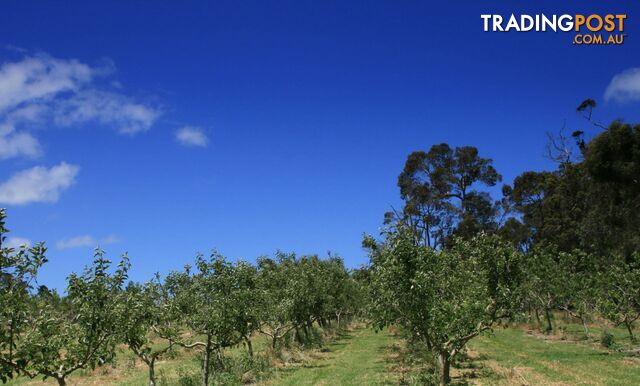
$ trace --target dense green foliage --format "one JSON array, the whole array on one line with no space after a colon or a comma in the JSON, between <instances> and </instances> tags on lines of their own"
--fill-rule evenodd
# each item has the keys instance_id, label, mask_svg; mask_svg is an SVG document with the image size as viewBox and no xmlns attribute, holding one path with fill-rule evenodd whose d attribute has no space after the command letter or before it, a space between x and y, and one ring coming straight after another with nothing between
<instances>
[{"instance_id":1,"label":"dense green foliage","mask_svg":"<svg viewBox=\"0 0 640 386\"><path fill-rule=\"evenodd\" d=\"M616 121L588 141L581 130L573 133L575 144L568 143L565 137L550 138L549 156L559 164L556 171L528 171L515 178L513 184L503 186L503 198L496 202L481 188L495 186L502 179L489 159L480 157L477 149L469 146L452 149L446 144L433 145L430 150L411 153L398 179L400 195L404 202L403 210L385 214L385 228L379 241L367 235L364 244L370 249L371 263L367 277L370 293L370 317L380 326L391 324L403 327L412 341L420 341L439 358L440 383L449 383L449 363L469 340L503 320L535 320L546 333L553 332L553 312L561 310L581 322L588 337L590 322L597 319L626 327L631 341L635 341L634 324L640 317L640 154L640 126ZM590 123L596 102L588 99L577 108Z\"/></svg>"},{"instance_id":2,"label":"dense green foliage","mask_svg":"<svg viewBox=\"0 0 640 386\"><path fill-rule=\"evenodd\" d=\"M631 125L616 121L590 141L579 140L580 157L576 162L564 161L560 163L557 170L552 172L526 172L516 178L512 186L505 186L503 191L515 212L521 215L521 223L525 229L514 242L530 245L544 241L553 244L563 251L569 252L577 249L594 254L605 260L615 255L621 255L627 258L640 249L640 217L638 209L640 205L640 125Z\"/></svg>"},{"instance_id":3,"label":"dense green foliage","mask_svg":"<svg viewBox=\"0 0 640 386\"><path fill-rule=\"evenodd\" d=\"M371 315L378 326L383 327L390 324L403 326L410 333L413 340L421 342L438 356L442 382L448 384L450 364L470 339L491 328L502 319L511 316L519 306L519 289L521 257L511 245L494 236L479 236L468 241L457 238L453 240L451 250L435 250L415 243L411 233L403 228L387 232L384 243L377 243L369 238L366 242L371 248L372 270L374 274L371 289L374 293L371 309Z\"/></svg>"},{"instance_id":4,"label":"dense green foliage","mask_svg":"<svg viewBox=\"0 0 640 386\"><path fill-rule=\"evenodd\" d=\"M125 305L121 328L122 340L130 349L133 353L147 365L149 372L150 385L155 386L155 364L157 360L174 349L174 342L178 340L183 330L179 312L175 299L170 292L168 286L162 282L160 276L156 275L155 279L144 284L130 283L124 294L124 301ZM162 341L164 343L158 346L158 341Z\"/></svg>"},{"instance_id":5,"label":"dense green foliage","mask_svg":"<svg viewBox=\"0 0 640 386\"><path fill-rule=\"evenodd\" d=\"M24 304L12 308L17 312L2 320L3 329L7 327L7 336L3 335L3 342L8 337L8 347L1 352L4 370L3 377L9 377L16 373L33 378L38 376L55 378L61 386L66 384L66 378L75 371L87 368L94 368L109 362L114 358L116 345L120 342L120 331L124 307L122 296L129 266L125 255L113 274L109 272L111 263L104 258L104 253L100 250L96 250L94 263L80 275L71 274L68 279L67 295L62 303L56 301L56 295L42 288L36 296L23 298ZM27 259L35 259L36 263L44 261L43 256L36 255L44 250L41 245L39 251ZM24 280L24 276L13 277L9 275L4 278L10 282L17 280ZM20 318L19 328L14 328L13 318ZM12 257L12 249L6 249L1 252ZM21 274L20 265L14 272ZM23 262L23 258L12 261ZM16 297L9 301L15 303ZM36 275L34 269L30 275ZM23 289L27 288L24 282ZM23 248L17 256L21 255Z\"/></svg>"},{"instance_id":6,"label":"dense green foliage","mask_svg":"<svg viewBox=\"0 0 640 386\"><path fill-rule=\"evenodd\" d=\"M501 206L493 202L489 194L475 189L477 184L493 186L502 179L492 165L492 160L479 157L477 148L469 146L453 149L445 143L432 146L428 152L419 151L411 153L408 157L404 169L398 178L398 185L405 204L401 213L390 212L385 216L388 223L397 221L412 229L417 242L434 248L446 246L453 236L471 237L479 231L493 230L497 227L496 218Z\"/></svg>"},{"instance_id":7,"label":"dense green foliage","mask_svg":"<svg viewBox=\"0 0 640 386\"><path fill-rule=\"evenodd\" d=\"M216 251L208 258L197 256L194 267L187 266L184 270L170 273L164 280L158 275L152 280L143 284L128 282L129 260L125 254L115 269L101 250L96 250L94 263L80 275L70 274L64 298L44 287L34 288L37 271L46 261L44 244L30 248L1 248L0 374L3 383L15 376L54 378L63 386L69 375L81 369L91 369L111 362L115 357L117 345L124 344L148 366L150 386L156 384L155 362L178 347L197 350L201 353L201 383L208 386L213 372L225 369L224 349L242 344L247 348L248 357L253 357L252 336L257 331L272 338L271 350L277 350L280 342L291 334L302 344L316 322L323 326L348 320L359 311L363 297L359 286L340 258L333 256L323 260L318 257L279 253L275 259L260 258L255 266L244 261L230 262ZM5 210L0 212L1 239L5 241Z\"/></svg>"},{"instance_id":8,"label":"dense green foliage","mask_svg":"<svg viewBox=\"0 0 640 386\"><path fill-rule=\"evenodd\" d=\"M46 249L43 244L39 244L32 248L22 246L17 249L5 247L6 237L8 230L5 226L6 213L4 209L0 209L0 381L5 382L15 374L23 369L28 364L28 358L23 358L17 348L30 326L27 316L34 312L34 305L30 296L38 270L47 260L45 256Z\"/></svg>"}]
</instances>

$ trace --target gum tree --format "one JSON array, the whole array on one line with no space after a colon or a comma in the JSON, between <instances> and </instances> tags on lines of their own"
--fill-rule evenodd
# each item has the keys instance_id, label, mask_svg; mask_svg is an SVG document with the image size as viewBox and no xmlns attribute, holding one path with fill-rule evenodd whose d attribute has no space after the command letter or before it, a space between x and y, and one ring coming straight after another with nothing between
<instances>
[{"instance_id":1,"label":"gum tree","mask_svg":"<svg viewBox=\"0 0 640 386\"><path fill-rule=\"evenodd\" d=\"M401 213L394 212L386 215L388 221L399 220L406 226L412 229L416 242L434 248L444 247L453 234L469 239L479 231L494 231L497 227L498 208L487 193L476 189L482 185L490 187L501 181L501 177L493 166L491 159L480 157L477 147L467 146L451 148L448 144L443 143L432 146L428 152L417 151L410 154L398 179L401 197L405 203Z\"/></svg>"}]
</instances>

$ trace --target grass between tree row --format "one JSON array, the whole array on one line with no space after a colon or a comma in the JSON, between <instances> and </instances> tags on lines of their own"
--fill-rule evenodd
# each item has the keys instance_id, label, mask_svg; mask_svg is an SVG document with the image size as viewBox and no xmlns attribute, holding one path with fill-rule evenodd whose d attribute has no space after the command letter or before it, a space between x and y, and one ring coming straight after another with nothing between
<instances>
[{"instance_id":1,"label":"grass between tree row","mask_svg":"<svg viewBox=\"0 0 640 386\"><path fill-rule=\"evenodd\" d=\"M457 384L500 385L572 385L576 384L595 385L629 385L640 384L640 357L631 355L624 330L616 328L606 329L614 338L614 348L606 348L601 346L602 327L592 326L590 339L585 337L580 325L558 322L555 334L547 335L525 326L498 329L471 341L466 354L454 364L453 381ZM226 358L227 369L216 372L215 384L236 385L245 383L271 386L302 385L422 385L434 382L435 378L430 375L434 366L428 354L407 345L395 329L376 332L362 324L354 324L351 328L327 334L323 345L318 330L315 341L309 342L304 350L293 344L284 348L276 355L269 354L268 343L263 339L255 339L256 358L250 360L242 346L228 350ZM69 379L71 385L117 385L134 386L147 384L146 368L124 349L119 355L117 365L79 374ZM173 356L158 364L158 385L199 385L199 361L195 352L178 352ZM39 380L17 379L8 385L43 385ZM56 384L50 380L45 384Z\"/></svg>"},{"instance_id":2,"label":"grass between tree row","mask_svg":"<svg viewBox=\"0 0 640 386\"><path fill-rule=\"evenodd\" d=\"M224 368L213 368L211 384L222 385L263 384L269 378L280 378L280 373L289 374L293 369L305 366L326 354L328 344L342 338L351 329L339 329L334 326L322 328L316 325L311 330L310 335L300 334L300 342L294 341L293 334L289 334L275 352L271 347L271 341L259 333L253 337L253 349L255 354L252 358L243 344L224 350ZM94 370L82 370L71 375L67 381L69 385L85 386L92 385L147 385L149 381L146 367L127 347L123 346L118 350L115 362ZM202 384L200 369L201 360L199 351L178 348L158 361L156 367L157 386L189 386ZM23 376L10 381L7 385L26 386L56 384L55 380L49 378L43 382L41 378L30 379ZM164 341L157 344L163 345Z\"/></svg>"},{"instance_id":3,"label":"grass between tree row","mask_svg":"<svg viewBox=\"0 0 640 386\"><path fill-rule=\"evenodd\" d=\"M576 324L567 319L557 316L555 326L555 332L551 334L542 333L539 326L521 324L505 328L499 328L490 333L486 333L468 343L467 350L454 364L452 372L452 384L497 385L640 385L640 358L637 346L631 343L625 329L595 325L590 326L590 336L585 336L582 325ZM395 364L394 371L400 373L400 383L410 385L437 384L435 364L431 356L423 349L412 346L402 341L396 341L390 348L388 356ZM602 337L608 337L603 343Z\"/></svg>"}]
</instances>

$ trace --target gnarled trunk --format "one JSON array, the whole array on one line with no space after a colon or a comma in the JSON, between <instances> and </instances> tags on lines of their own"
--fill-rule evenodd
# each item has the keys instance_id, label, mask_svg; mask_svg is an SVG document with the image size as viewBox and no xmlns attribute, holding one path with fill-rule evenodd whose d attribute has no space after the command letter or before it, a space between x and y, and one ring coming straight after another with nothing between
<instances>
[{"instance_id":1,"label":"gnarled trunk","mask_svg":"<svg viewBox=\"0 0 640 386\"><path fill-rule=\"evenodd\" d=\"M584 318L581 319L584 331L586 336L589 337L590 335L590 333L589 328L587 323L586 318L582 317Z\"/></svg>"},{"instance_id":2,"label":"gnarled trunk","mask_svg":"<svg viewBox=\"0 0 640 386\"><path fill-rule=\"evenodd\" d=\"M147 364L149 372L149 386L156 386L155 371L155 357L152 357L151 359L147 361Z\"/></svg>"},{"instance_id":3,"label":"gnarled trunk","mask_svg":"<svg viewBox=\"0 0 640 386\"><path fill-rule=\"evenodd\" d=\"M633 328L632 323L626 320L625 321L624 323L626 327L627 328L630 339L631 342L634 343L636 342L636 339L633 333Z\"/></svg>"},{"instance_id":4,"label":"gnarled trunk","mask_svg":"<svg viewBox=\"0 0 640 386\"><path fill-rule=\"evenodd\" d=\"M549 308L545 308L545 316L547 324L546 331L546 333L551 333L553 330L553 326L552 326L550 309Z\"/></svg>"},{"instance_id":5,"label":"gnarled trunk","mask_svg":"<svg viewBox=\"0 0 640 386\"><path fill-rule=\"evenodd\" d=\"M302 336L301 335L298 327L297 326L294 330L294 337L295 341L299 344L303 344Z\"/></svg>"},{"instance_id":6,"label":"gnarled trunk","mask_svg":"<svg viewBox=\"0 0 640 386\"><path fill-rule=\"evenodd\" d=\"M440 385L444 386L450 384L451 380L450 375L450 357L449 353L445 352L440 352L438 356L439 367L440 381Z\"/></svg>"},{"instance_id":7,"label":"gnarled trunk","mask_svg":"<svg viewBox=\"0 0 640 386\"><path fill-rule=\"evenodd\" d=\"M207 340L203 355L202 372L202 382L203 386L209 386L210 368L210 363L212 348L211 335L207 335Z\"/></svg>"},{"instance_id":8,"label":"gnarled trunk","mask_svg":"<svg viewBox=\"0 0 640 386\"><path fill-rule=\"evenodd\" d=\"M219 369L225 369L224 358L223 353L223 349L221 345L222 344L217 344L215 349L216 355L216 368Z\"/></svg>"},{"instance_id":9,"label":"gnarled trunk","mask_svg":"<svg viewBox=\"0 0 640 386\"><path fill-rule=\"evenodd\" d=\"M248 353L251 358L253 358L254 354L253 350L252 343L251 339L246 336L245 335L244 339L247 347Z\"/></svg>"}]
</instances>

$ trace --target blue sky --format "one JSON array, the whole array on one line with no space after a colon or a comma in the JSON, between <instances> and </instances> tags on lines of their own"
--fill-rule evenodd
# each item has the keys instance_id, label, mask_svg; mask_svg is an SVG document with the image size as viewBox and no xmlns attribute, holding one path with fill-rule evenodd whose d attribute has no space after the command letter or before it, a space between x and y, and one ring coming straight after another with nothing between
<instances>
[{"instance_id":1,"label":"blue sky","mask_svg":"<svg viewBox=\"0 0 640 386\"><path fill-rule=\"evenodd\" d=\"M62 288L67 275L92 261L91 248L100 243L112 258L127 250L133 260L133 280L146 280L155 272L177 269L214 247L229 257L251 259L281 249L305 254L331 251L344 257L350 267L367 262L360 245L363 233L377 233L384 212L399 202L396 180L408 153L442 142L479 147L481 156L490 157L508 184L520 172L553 167L544 157L545 132L560 130L565 119L569 130L586 128L574 111L580 101L590 96L600 102L595 116L604 122L617 118L637 122L640 118L640 69L640 6L635 2L482 2L399 2L395 1L185 2L43 2L7 1L0 12L0 169L0 205L8 207L11 237L48 243L50 261L40 275L40 283ZM482 13L504 14L627 13L626 42L621 46L573 46L570 33L483 33ZM603 98L611 83L628 91L624 96Z\"/></svg>"}]
</instances>

